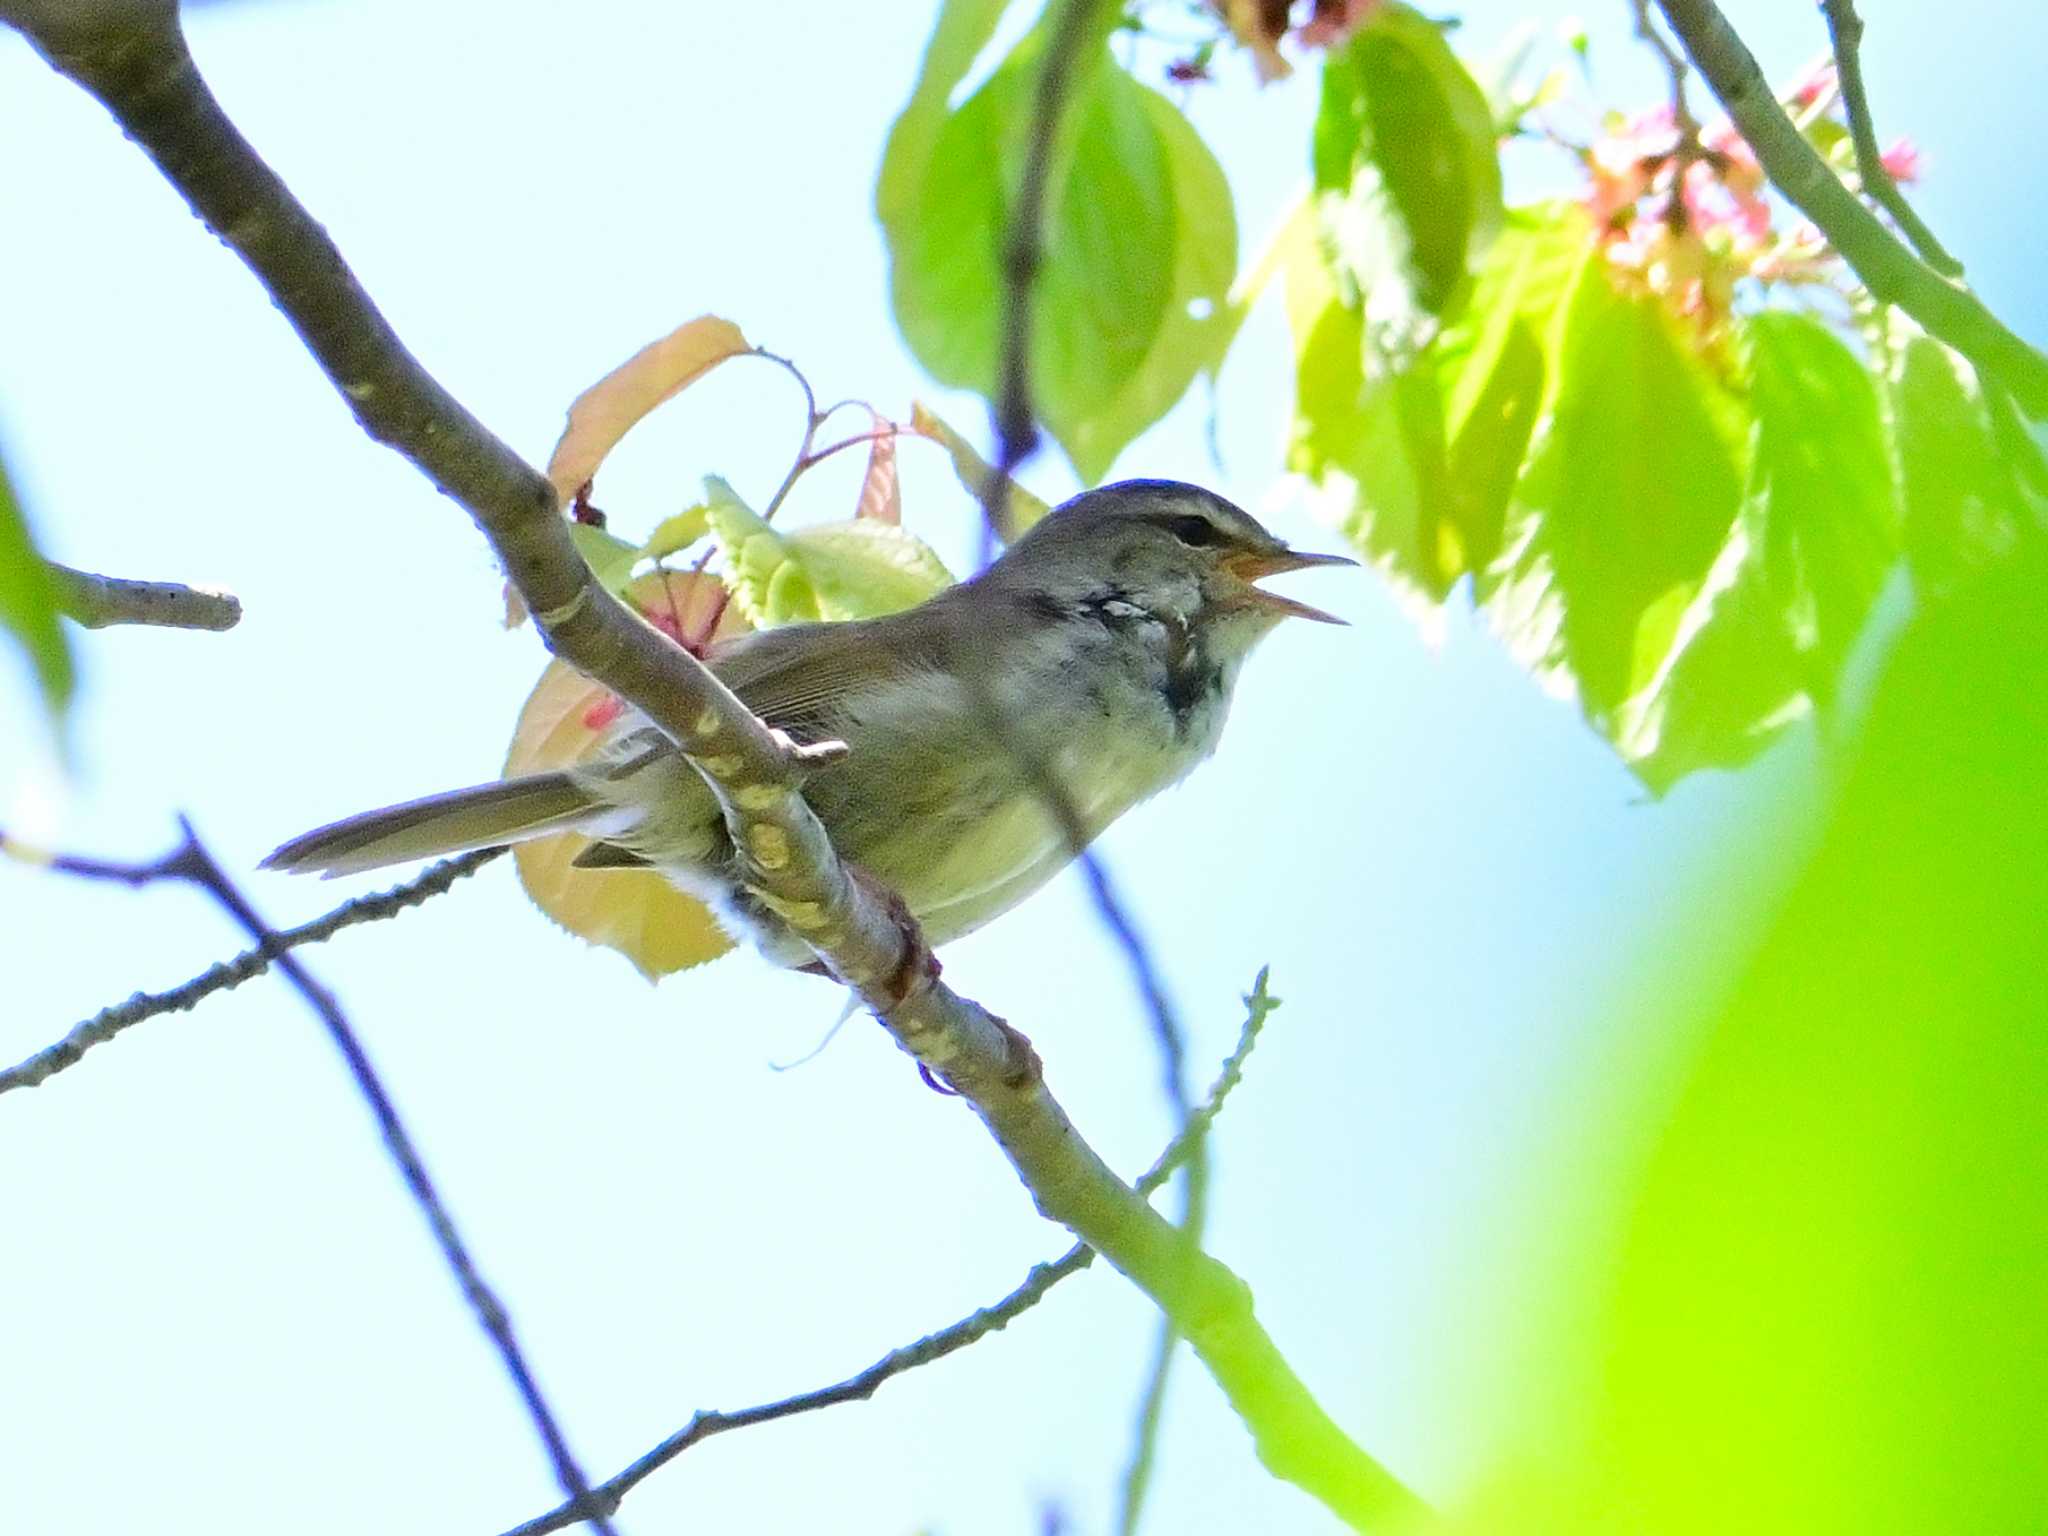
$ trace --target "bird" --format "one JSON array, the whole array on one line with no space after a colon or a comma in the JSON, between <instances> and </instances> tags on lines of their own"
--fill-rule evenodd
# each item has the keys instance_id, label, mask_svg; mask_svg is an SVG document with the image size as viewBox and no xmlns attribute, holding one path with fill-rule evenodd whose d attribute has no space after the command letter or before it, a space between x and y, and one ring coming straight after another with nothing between
<instances>
[{"instance_id":1,"label":"bird","mask_svg":"<svg viewBox=\"0 0 2048 1536\"><path fill-rule=\"evenodd\" d=\"M1262 639L1289 616L1338 625L1343 619L1254 584L1266 576L1356 561L1292 549L1224 496L1187 482L1141 478L1089 489L1051 511L979 574L895 615L841 622L789 624L711 645L703 661L756 715L800 744L842 741L848 750L812 771L802 791L844 861L900 900L933 948L981 928L1037 890L1124 812L1183 778L1216 750L1243 662ZM575 862L591 870L655 868L778 966L804 968L816 958L801 936L750 894L714 793L669 738L637 710L620 714L585 762L428 796L325 824L277 847L263 867L332 877L574 830L594 840Z\"/></svg>"}]
</instances>

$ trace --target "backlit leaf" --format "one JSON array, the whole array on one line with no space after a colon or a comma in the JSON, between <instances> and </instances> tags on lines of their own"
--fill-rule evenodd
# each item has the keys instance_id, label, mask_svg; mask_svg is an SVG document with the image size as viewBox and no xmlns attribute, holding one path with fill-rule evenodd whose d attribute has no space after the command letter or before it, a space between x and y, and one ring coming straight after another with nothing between
<instances>
[{"instance_id":1,"label":"backlit leaf","mask_svg":"<svg viewBox=\"0 0 2048 1536\"><path fill-rule=\"evenodd\" d=\"M2027 469L2039 467L2041 452L2020 430L2001 433L1970 366L1939 342L1903 325L1887 384L1900 477L1905 551L1916 583L1933 596L1947 592L1962 576L2009 551L2038 498L2029 492Z\"/></svg>"},{"instance_id":2,"label":"backlit leaf","mask_svg":"<svg viewBox=\"0 0 2048 1536\"><path fill-rule=\"evenodd\" d=\"M1469 269L1499 229L1502 217L1501 178L1491 110L1483 93L1446 43L1439 27L1405 4L1391 3L1378 7L1344 47L1327 56L1314 138L1313 169L1326 231L1349 300L1362 304L1371 323L1367 337L1389 352L1414 336L1420 315L1441 316L1456 310L1469 288Z\"/></svg>"},{"instance_id":3,"label":"backlit leaf","mask_svg":"<svg viewBox=\"0 0 2048 1536\"><path fill-rule=\"evenodd\" d=\"M1122 449L1160 418L1180 399L1199 373L1215 374L1242 318L1242 310L1231 306L1231 289L1237 262L1238 234L1230 189L1212 153L1177 107L1158 93L1137 87L1167 155L1176 220L1172 284L1152 346L1120 391L1096 412L1076 421L1060 436L1083 482L1101 481Z\"/></svg>"},{"instance_id":4,"label":"backlit leaf","mask_svg":"<svg viewBox=\"0 0 2048 1536\"><path fill-rule=\"evenodd\" d=\"M891 524L900 524L902 511L900 479L898 474L896 434L877 416L875 420L875 434L856 507L856 517Z\"/></svg>"},{"instance_id":5,"label":"backlit leaf","mask_svg":"<svg viewBox=\"0 0 2048 1536\"><path fill-rule=\"evenodd\" d=\"M1741 499L1735 454L1742 427L1737 403L1678 338L1672 320L1656 300L1620 290L1597 262L1582 270L1564 323L1555 408L1516 488L1508 540L1513 549L1512 593L1492 605L1511 642L1532 669L1565 671L1595 725L1611 724L1611 712L1653 672L1663 657L1643 648L1641 626L1655 604L1671 615L1700 584L1731 531Z\"/></svg>"},{"instance_id":6,"label":"backlit leaf","mask_svg":"<svg viewBox=\"0 0 2048 1536\"><path fill-rule=\"evenodd\" d=\"M708 314L687 322L665 337L648 345L580 395L570 408L568 423L551 456L547 473L565 507L580 487L591 481L603 460L630 429L646 415L726 359L749 352L750 345L735 324Z\"/></svg>"},{"instance_id":7,"label":"backlit leaf","mask_svg":"<svg viewBox=\"0 0 2048 1536\"><path fill-rule=\"evenodd\" d=\"M1053 149L1046 188L1043 257L1034 288L1029 362L1035 408L1071 458L1102 466L1149 415L1177 373L1181 389L1203 363L1193 336L1174 340L1146 384L1132 386L1155 352L1171 297L1185 283L1222 290L1208 278L1214 250L1227 242L1234 257L1234 230L1205 229L1212 250L1190 269L1181 266L1178 182L1189 181L1204 198L1216 191L1201 160L1161 113L1159 98L1115 67L1106 43L1115 12L1104 8L1102 24L1079 53ZM932 84L935 71L966 69L965 37L987 33L948 6L927 57L926 76L893 130L877 190L877 210L890 248L892 301L899 326L920 363L941 382L992 397L997 387L1004 315L1002 249L1015 190L1025 160L1045 28L1034 29L956 111Z\"/></svg>"},{"instance_id":8,"label":"backlit leaf","mask_svg":"<svg viewBox=\"0 0 2048 1536\"><path fill-rule=\"evenodd\" d=\"M733 599L753 624L766 628L793 622L835 621L880 616L914 606L952 583L951 574L925 544L902 527L866 518L806 527L784 535L753 512L722 481L707 481L712 529L724 556Z\"/></svg>"}]
</instances>

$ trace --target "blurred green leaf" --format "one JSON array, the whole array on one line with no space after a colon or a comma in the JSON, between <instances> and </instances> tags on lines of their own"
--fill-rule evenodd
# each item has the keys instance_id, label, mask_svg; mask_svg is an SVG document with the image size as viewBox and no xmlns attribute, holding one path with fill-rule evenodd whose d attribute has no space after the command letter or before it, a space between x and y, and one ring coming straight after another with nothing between
<instances>
[{"instance_id":1,"label":"blurred green leaf","mask_svg":"<svg viewBox=\"0 0 2048 1536\"><path fill-rule=\"evenodd\" d=\"M1603 1475L1637 1530L1811 1535L2036 1530L2048 1505L2048 1463L2039 1441L2048 1411L2048 1040L2041 1005L2048 992L2048 816L2039 787L2048 780L2048 545L2033 532L1906 628L1887 667L1824 841L1708 1035L1637 1188L1622 1195L1630 1217L1606 1335L1587 1341L1600 1373L1601 1444L1619 1471Z\"/></svg>"},{"instance_id":2,"label":"blurred green leaf","mask_svg":"<svg viewBox=\"0 0 2048 1536\"><path fill-rule=\"evenodd\" d=\"M1760 525L1760 549L1772 595L1799 653L1812 659L1803 677L1819 698L1828 694L1899 551L1898 518L1876 385L1867 366L1823 323L1810 315L1766 310L1742 322L1754 421L1744 514Z\"/></svg>"},{"instance_id":3,"label":"blurred green leaf","mask_svg":"<svg viewBox=\"0 0 2048 1536\"><path fill-rule=\"evenodd\" d=\"M1343 48L1327 55L1313 143L1314 180L1337 270L1373 323L1367 339L1383 329L1397 338L1412 328L1414 310L1438 317L1453 312L1469 291L1469 269L1500 228L1503 210L1493 113L1483 92L1453 53L1438 26L1407 5L1391 2L1376 9Z\"/></svg>"},{"instance_id":4,"label":"blurred green leaf","mask_svg":"<svg viewBox=\"0 0 2048 1536\"><path fill-rule=\"evenodd\" d=\"M1035 407L1086 479L1101 474L1129 439L1164 412L1228 341L1225 299L1237 242L1227 189L1209 153L1171 104L1125 75L1109 57L1106 25L1082 50L1055 143L1047 187L1045 247L1034 296L1030 360ZM918 88L892 131L877 191L877 209L891 252L891 293L898 325L923 366L943 383L992 395L997 386L1003 321L1001 244L1024 160L1045 29L1042 21L956 111L946 102L992 24L987 7L955 2L943 11Z\"/></svg>"},{"instance_id":5,"label":"blurred green leaf","mask_svg":"<svg viewBox=\"0 0 2048 1536\"><path fill-rule=\"evenodd\" d=\"M910 431L944 447L960 482L979 503L987 496L990 477L996 472L964 437L920 402L913 402ZM1051 510L1047 503L1013 480L1009 485L1004 500L1006 525L1004 536L1010 540L1024 533Z\"/></svg>"},{"instance_id":6,"label":"blurred green leaf","mask_svg":"<svg viewBox=\"0 0 2048 1536\"><path fill-rule=\"evenodd\" d=\"M1932 595L1944 594L1969 571L2009 550L2020 528L2031 520L2026 470L2039 462L2039 449L2021 437L1999 432L1970 365L1941 344L1914 329L1897 345L1887 384L1903 506L1903 541L1916 584Z\"/></svg>"},{"instance_id":7,"label":"blurred green leaf","mask_svg":"<svg viewBox=\"0 0 2048 1536\"><path fill-rule=\"evenodd\" d=\"M53 722L60 721L72 698L75 676L68 641L60 620L55 587L47 566L37 551L4 465L0 465L0 624L21 644Z\"/></svg>"}]
</instances>

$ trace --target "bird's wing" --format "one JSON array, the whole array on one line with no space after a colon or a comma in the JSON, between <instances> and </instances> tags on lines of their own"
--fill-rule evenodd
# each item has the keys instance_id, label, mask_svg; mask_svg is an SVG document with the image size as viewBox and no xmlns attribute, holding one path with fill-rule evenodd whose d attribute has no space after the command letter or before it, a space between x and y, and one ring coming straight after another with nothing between
<instances>
[{"instance_id":1,"label":"bird's wing","mask_svg":"<svg viewBox=\"0 0 2048 1536\"><path fill-rule=\"evenodd\" d=\"M877 619L791 625L741 636L713 648L706 660L712 669L762 720L804 742L833 737L841 703L849 696L913 679L941 664L937 639L929 627L905 625L906 614Z\"/></svg>"}]
</instances>

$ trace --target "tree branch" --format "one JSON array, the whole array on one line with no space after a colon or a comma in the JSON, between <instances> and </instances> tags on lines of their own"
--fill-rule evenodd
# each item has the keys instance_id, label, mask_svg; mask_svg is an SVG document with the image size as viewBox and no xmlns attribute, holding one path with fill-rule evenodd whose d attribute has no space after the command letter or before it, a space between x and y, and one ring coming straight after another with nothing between
<instances>
[{"instance_id":1,"label":"tree branch","mask_svg":"<svg viewBox=\"0 0 2048 1536\"><path fill-rule=\"evenodd\" d=\"M1657 0L1658 6L1694 64L1750 144L1773 184L1821 230L1877 300L1903 309L1928 331L2003 383L2031 417L2048 419L2048 359L2003 324L1973 293L1950 282L1911 252L1829 167L1786 116L1754 58L1713 0Z\"/></svg>"},{"instance_id":2,"label":"tree branch","mask_svg":"<svg viewBox=\"0 0 2048 1536\"><path fill-rule=\"evenodd\" d=\"M506 851L497 848L480 850L437 863L415 879L378 894L353 899L300 926L275 932L270 942L215 965L177 987L158 993L140 992L80 1023L62 1038L0 1074L0 1092L37 1086L75 1063L89 1050L150 1017L193 1009L202 999L265 973L276 958L303 945L323 941L349 926L391 917L448 890L457 881ZM0 851L17 851L0 831ZM34 863L38 857L31 851L23 856Z\"/></svg>"},{"instance_id":3,"label":"tree branch","mask_svg":"<svg viewBox=\"0 0 2048 1536\"><path fill-rule=\"evenodd\" d=\"M1828 27L1837 74L1854 146L1859 181L1865 193L1887 211L1925 262L1945 278L1961 278L1963 266L1943 245L1912 208L1882 160L1860 65L1860 44L1864 26L1852 0L1822 0L1821 7Z\"/></svg>"},{"instance_id":4,"label":"tree branch","mask_svg":"<svg viewBox=\"0 0 2048 1536\"><path fill-rule=\"evenodd\" d=\"M186 881L208 892L253 939L258 953L274 956L278 969L320 1020L345 1061L359 1091L369 1105L388 1149L486 1335L492 1340L541 1439L572 1508L604 1536L614 1536L607 1512L600 1510L518 1345L508 1313L484 1280L457 1231L387 1093L333 995L320 985L294 956L279 949L280 935L271 930L199 842L190 823L181 818L182 844L169 855L151 864L126 864L62 855L46 858L46 866L59 873L139 887L162 881Z\"/></svg>"},{"instance_id":5,"label":"tree branch","mask_svg":"<svg viewBox=\"0 0 2048 1536\"><path fill-rule=\"evenodd\" d=\"M950 1325L891 1351L862 1372L837 1383L769 1403L734 1411L699 1411L683 1427L591 1492L608 1513L616 1513L627 1492L698 1443L725 1432L871 1397L885 1382L966 1348L1037 1305L1057 1284L1091 1266L1096 1253L1085 1244L1076 1244L1058 1259L1034 1266L1009 1294ZM1134 1188L1141 1195L1150 1196L1204 1147L1208 1130L1242 1077L1243 1068L1269 1015L1282 1004L1266 992L1268 973L1262 969L1245 1001L1247 1011L1238 1042L1205 1099ZM545 1536L574 1522L577 1516L567 1503L508 1530L502 1536Z\"/></svg>"},{"instance_id":6,"label":"tree branch","mask_svg":"<svg viewBox=\"0 0 2048 1536\"><path fill-rule=\"evenodd\" d=\"M173 583L119 578L80 571L54 562L45 562L53 578L59 611L86 628L95 629L117 625L137 625L225 632L239 622L242 612L240 601L232 594Z\"/></svg>"},{"instance_id":7,"label":"tree branch","mask_svg":"<svg viewBox=\"0 0 2048 1536\"><path fill-rule=\"evenodd\" d=\"M466 509L491 544L555 653L641 710L673 739L718 795L751 892L806 938L828 970L875 1011L900 1045L965 1096L1013 1164L1041 1212L1098 1250L1177 1320L1251 1431L1261 1459L1363 1529L1407 1517L1418 1501L1329 1420L1254 1317L1249 1291L1234 1273L1202 1252L1118 1178L1081 1138L1045 1085L1036 1055L1021 1034L941 982L922 942L896 905L851 879L800 793L805 770L840 744L798 748L757 719L701 665L603 591L575 550L549 483L481 425L408 354L323 231L229 121L199 75L170 7L97 1L81 10L49 0L3 0L0 15L17 20L51 64L98 98L213 230L249 265L371 436L402 453Z\"/></svg>"}]
</instances>

